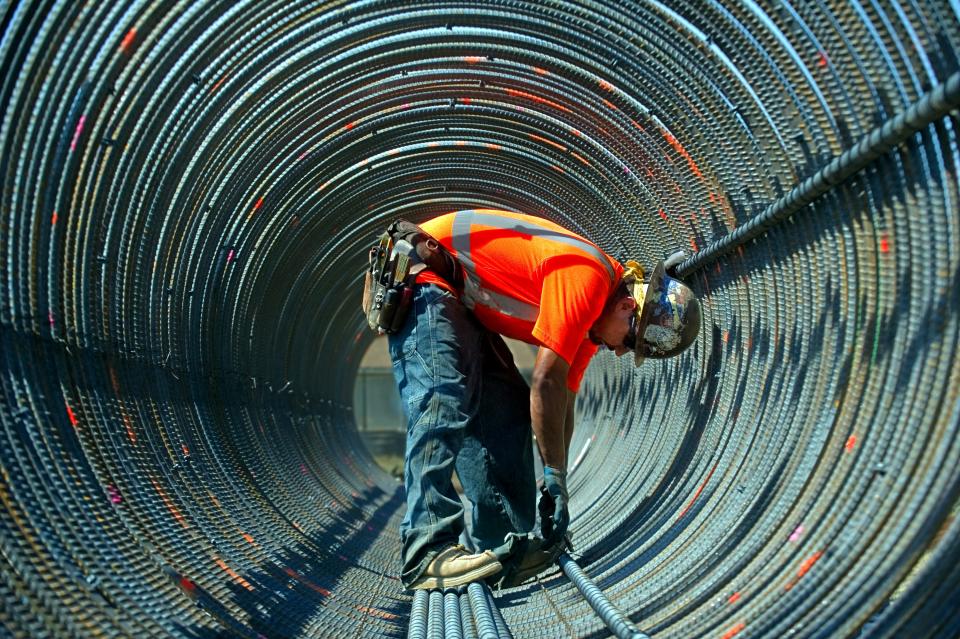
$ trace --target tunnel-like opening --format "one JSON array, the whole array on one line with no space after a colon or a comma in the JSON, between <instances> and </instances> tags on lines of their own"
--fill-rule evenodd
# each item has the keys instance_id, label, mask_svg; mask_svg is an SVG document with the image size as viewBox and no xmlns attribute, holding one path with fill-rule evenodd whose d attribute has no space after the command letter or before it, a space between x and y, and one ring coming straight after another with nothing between
<instances>
[{"instance_id":1,"label":"tunnel-like opening","mask_svg":"<svg viewBox=\"0 0 960 639\"><path fill-rule=\"evenodd\" d=\"M418 221L460 208L504 208L548 217L588 237L610 254L651 264L678 247L695 254L746 225L773 202L957 73L960 7L954 2L484 2L12 3L3 7L0 244L0 472L3 629L14 636L403 636L412 600L397 581L402 490L362 447L354 395L363 356L373 339L358 309L367 247L395 216ZM957 636L958 602L958 267L957 115L940 116L788 220L717 260L690 270L689 280L704 300L704 331L683 357L634 369L605 352L594 358L578 400L571 487L575 559L630 621L654 637ZM559 570L496 597L505 622L517 637L608 637L611 631Z\"/></svg>"}]
</instances>

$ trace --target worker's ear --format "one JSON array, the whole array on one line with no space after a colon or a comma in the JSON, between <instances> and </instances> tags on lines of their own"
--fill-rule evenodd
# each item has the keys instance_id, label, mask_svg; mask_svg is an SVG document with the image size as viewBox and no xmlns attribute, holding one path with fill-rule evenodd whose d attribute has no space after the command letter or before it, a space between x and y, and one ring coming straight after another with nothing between
<instances>
[{"instance_id":1,"label":"worker's ear","mask_svg":"<svg viewBox=\"0 0 960 639\"><path fill-rule=\"evenodd\" d=\"M636 300L631 296L628 296L621 298L617 304L617 308L620 310L627 311L627 310L631 311L636 308L637 304Z\"/></svg>"}]
</instances>

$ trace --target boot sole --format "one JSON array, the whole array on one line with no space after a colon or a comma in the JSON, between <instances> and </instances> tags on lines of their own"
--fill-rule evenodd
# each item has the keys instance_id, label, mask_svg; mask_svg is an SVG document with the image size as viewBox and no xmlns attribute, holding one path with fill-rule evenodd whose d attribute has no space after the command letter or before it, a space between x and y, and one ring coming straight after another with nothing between
<instances>
[{"instance_id":1,"label":"boot sole","mask_svg":"<svg viewBox=\"0 0 960 639\"><path fill-rule=\"evenodd\" d=\"M502 569L502 565L498 561L475 569L463 574L451 577L421 577L408 588L412 590L422 589L427 590L433 589L452 588L481 580L499 573Z\"/></svg>"}]
</instances>

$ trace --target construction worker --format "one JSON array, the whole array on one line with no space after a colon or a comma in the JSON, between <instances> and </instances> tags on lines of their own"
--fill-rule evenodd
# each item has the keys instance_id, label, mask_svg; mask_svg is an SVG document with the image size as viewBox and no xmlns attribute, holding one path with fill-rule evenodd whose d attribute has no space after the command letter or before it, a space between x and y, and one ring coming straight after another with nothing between
<instances>
[{"instance_id":1,"label":"construction worker","mask_svg":"<svg viewBox=\"0 0 960 639\"><path fill-rule=\"evenodd\" d=\"M509 533L528 533L535 525L536 485L530 433L532 428L544 467L544 485L553 503L550 538L542 543L553 548L565 538L570 519L566 484L568 452L574 428L574 399L590 359L601 345L620 355L632 353L638 366L644 357L661 358L679 354L697 338L700 321L700 304L687 286L665 274L662 261L645 284L640 266L632 261L623 266L591 242L544 218L497 210L468 210L442 215L419 226L457 257L463 276L462 286L453 286L428 268L417 275L409 317L388 341L395 376L408 419L405 470L407 510L401 526L403 585L414 590L452 587L494 576L503 568L495 552ZM501 335L539 346L530 386L520 377ZM469 542L475 553L459 543L464 529L464 510L451 481L454 468L472 508Z\"/></svg>"}]
</instances>

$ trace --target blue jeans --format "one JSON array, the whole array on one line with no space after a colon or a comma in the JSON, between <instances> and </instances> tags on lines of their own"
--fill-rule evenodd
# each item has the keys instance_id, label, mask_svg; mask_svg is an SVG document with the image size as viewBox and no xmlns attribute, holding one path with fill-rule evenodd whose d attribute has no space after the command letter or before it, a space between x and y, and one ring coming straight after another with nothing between
<instances>
[{"instance_id":1,"label":"blue jeans","mask_svg":"<svg viewBox=\"0 0 960 639\"><path fill-rule=\"evenodd\" d=\"M485 330L455 296L434 284L416 285L411 310L402 329L388 338L393 370L408 420L404 468L407 508L400 530L402 546L402 582L408 587L442 549L457 543L464 528L463 506L451 482L454 468L472 506L471 539L480 551L498 547L509 532L526 533L534 527L536 494L530 421L529 388L515 367L511 355L500 336Z\"/></svg>"}]
</instances>

